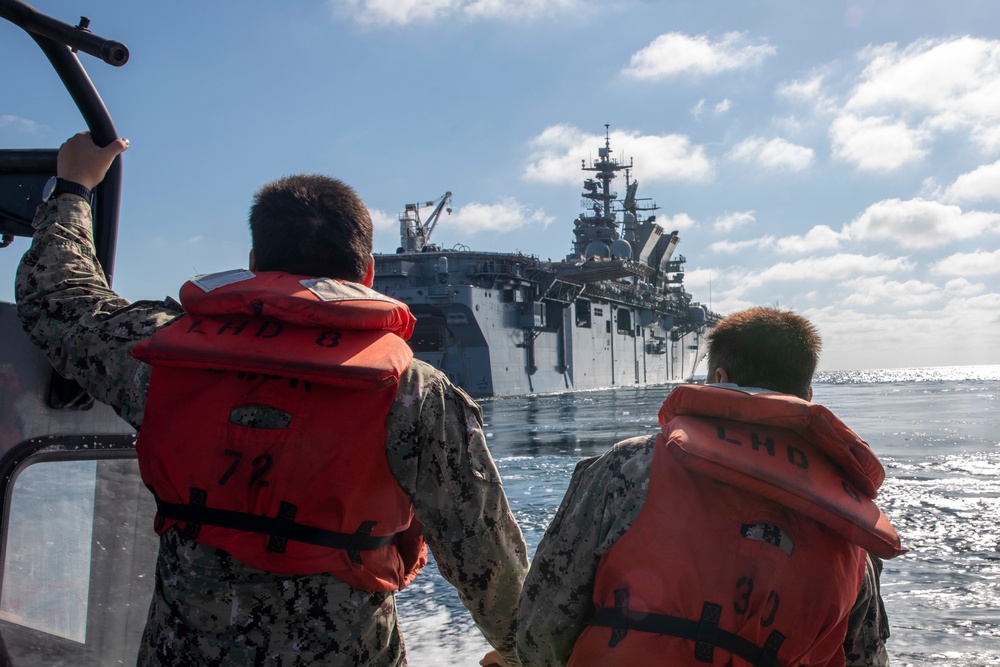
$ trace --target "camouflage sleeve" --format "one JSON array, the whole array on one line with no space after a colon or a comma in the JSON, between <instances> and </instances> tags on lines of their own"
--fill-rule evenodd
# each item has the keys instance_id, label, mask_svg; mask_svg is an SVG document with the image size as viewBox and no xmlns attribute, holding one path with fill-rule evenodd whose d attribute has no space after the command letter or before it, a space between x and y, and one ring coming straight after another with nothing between
<instances>
[{"instance_id":1,"label":"camouflage sleeve","mask_svg":"<svg viewBox=\"0 0 1000 667\"><path fill-rule=\"evenodd\" d=\"M578 464L558 512L541 540L522 590L518 619L518 654L523 665L565 665L592 609L592 590L599 560L635 521L645 499L655 437L638 437L618 444L601 457L584 460Z\"/></svg>"},{"instance_id":2,"label":"camouflage sleeve","mask_svg":"<svg viewBox=\"0 0 1000 667\"><path fill-rule=\"evenodd\" d=\"M77 381L96 399L109 404L127 421L136 427L141 423L149 368L127 355L127 351L138 342L183 313L178 303L170 301L130 303L111 290L96 257L92 238L90 206L79 197L61 197L39 206L34 222L35 237L18 268L15 288L18 314L29 337L46 355L59 373Z\"/></svg>"},{"instance_id":3,"label":"camouflage sleeve","mask_svg":"<svg viewBox=\"0 0 1000 667\"><path fill-rule=\"evenodd\" d=\"M459 596L485 637L511 665L517 665L515 647L517 601L528 565L526 546L510 508L482 430L482 417L478 405L461 389L452 385L440 372L415 360L400 387L389 429L390 464L402 488L412 497L416 516L443 577L457 589Z\"/></svg>"},{"instance_id":4,"label":"camouflage sleeve","mask_svg":"<svg viewBox=\"0 0 1000 667\"><path fill-rule=\"evenodd\" d=\"M883 601L880 594L880 576L882 569L882 561L876 557L870 555L867 559L865 575L855 604L849 617L847 634L844 645L847 667L886 667L890 664L884 642L889 636L889 624Z\"/></svg>"}]
</instances>

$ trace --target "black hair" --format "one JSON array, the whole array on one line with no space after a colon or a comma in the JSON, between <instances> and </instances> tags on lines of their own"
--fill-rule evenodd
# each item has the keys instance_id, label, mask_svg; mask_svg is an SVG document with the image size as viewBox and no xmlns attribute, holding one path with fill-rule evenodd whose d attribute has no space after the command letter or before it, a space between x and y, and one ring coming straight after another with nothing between
<instances>
[{"instance_id":1,"label":"black hair","mask_svg":"<svg viewBox=\"0 0 1000 667\"><path fill-rule=\"evenodd\" d=\"M282 271L306 276L339 278L358 282L365 277L372 249L372 222L367 208L354 190L339 180L320 175L292 175L262 186L255 195L249 214L251 238L257 269L263 271Z\"/></svg>"}]
</instances>

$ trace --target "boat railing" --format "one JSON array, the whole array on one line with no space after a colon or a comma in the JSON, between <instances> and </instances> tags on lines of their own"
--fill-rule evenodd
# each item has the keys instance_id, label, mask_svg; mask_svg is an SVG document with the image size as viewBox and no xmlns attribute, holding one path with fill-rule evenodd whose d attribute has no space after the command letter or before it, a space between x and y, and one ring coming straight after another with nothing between
<instances>
[{"instance_id":1,"label":"boat railing","mask_svg":"<svg viewBox=\"0 0 1000 667\"><path fill-rule=\"evenodd\" d=\"M617 288L598 283L591 283L586 286L582 293L583 297L603 299L616 303L641 308L645 308L661 314L668 314L676 317L687 318L688 299L683 298L679 299L675 296L665 296L660 294L637 292L630 286L624 286Z\"/></svg>"},{"instance_id":2,"label":"boat railing","mask_svg":"<svg viewBox=\"0 0 1000 667\"><path fill-rule=\"evenodd\" d=\"M20 0L0 0L0 16L26 31L46 56L79 110L96 144L105 146L118 137L109 113L77 56L77 50L90 54L113 66L122 66L128 61L129 53L125 45L93 34L88 30L89 20L81 17L80 25L72 26L42 14ZM18 201L18 205L11 208L32 211L41 203L41 184L55 173L56 151L44 149L35 151L0 151L0 168L0 172L24 179L23 183L12 182L17 196L10 198L3 196L4 205L0 215L0 230L6 237L31 235L30 220L25 221L18 210L8 210L7 202ZM94 232L96 253L110 285L113 273L122 180L121 156L115 159L102 182L94 191ZM24 202L24 192L28 193L28 202Z\"/></svg>"},{"instance_id":3,"label":"boat railing","mask_svg":"<svg viewBox=\"0 0 1000 667\"><path fill-rule=\"evenodd\" d=\"M477 277L497 277L501 276L522 277L522 263L503 259L490 259L483 261L474 263L470 270L470 275Z\"/></svg>"}]
</instances>

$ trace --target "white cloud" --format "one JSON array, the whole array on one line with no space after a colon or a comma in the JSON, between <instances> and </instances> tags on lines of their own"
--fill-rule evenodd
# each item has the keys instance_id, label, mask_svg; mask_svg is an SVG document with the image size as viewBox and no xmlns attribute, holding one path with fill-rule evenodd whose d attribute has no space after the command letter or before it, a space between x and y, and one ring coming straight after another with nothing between
<instances>
[{"instance_id":1,"label":"white cloud","mask_svg":"<svg viewBox=\"0 0 1000 667\"><path fill-rule=\"evenodd\" d=\"M937 262L931 267L931 272L940 275L972 276L979 275L995 275L1000 274L1000 249L992 252L978 250L970 253L956 253Z\"/></svg>"},{"instance_id":2,"label":"white cloud","mask_svg":"<svg viewBox=\"0 0 1000 667\"><path fill-rule=\"evenodd\" d=\"M923 178L917 195L925 199L942 199L944 195L942 187L937 182L933 176Z\"/></svg>"},{"instance_id":3,"label":"white cloud","mask_svg":"<svg viewBox=\"0 0 1000 667\"><path fill-rule=\"evenodd\" d=\"M728 213L716 219L713 225L713 230L724 232L729 232L752 223L756 221L755 211L748 211Z\"/></svg>"},{"instance_id":4,"label":"white cloud","mask_svg":"<svg viewBox=\"0 0 1000 667\"><path fill-rule=\"evenodd\" d=\"M710 244L709 249L713 252L729 254L736 254L749 249L756 249L758 250L773 247L775 241L774 237L769 235L756 239L733 242L724 240Z\"/></svg>"},{"instance_id":5,"label":"white cloud","mask_svg":"<svg viewBox=\"0 0 1000 667\"><path fill-rule=\"evenodd\" d=\"M427 22L451 16L459 16L475 19L517 20L534 18L543 15L574 10L583 6L585 0L328 0L334 11L360 23L383 25L406 25L412 23Z\"/></svg>"},{"instance_id":6,"label":"white cloud","mask_svg":"<svg viewBox=\"0 0 1000 667\"><path fill-rule=\"evenodd\" d=\"M700 75L713 75L728 71L747 69L757 66L776 53L776 49L765 42L757 45L749 43L746 33L728 32L714 42L708 35L693 36L673 32L661 35L644 48L632 55L630 63L621 71L627 76L638 79L659 79L683 74Z\"/></svg>"},{"instance_id":7,"label":"white cloud","mask_svg":"<svg viewBox=\"0 0 1000 667\"><path fill-rule=\"evenodd\" d=\"M785 254L800 253L798 254L838 248L844 238L843 234L835 231L824 225L817 225L804 235L792 235L779 238L769 235L756 239L733 242L726 240L713 243L709 246L711 251L732 254L751 249L763 250L772 249Z\"/></svg>"},{"instance_id":8,"label":"white cloud","mask_svg":"<svg viewBox=\"0 0 1000 667\"><path fill-rule=\"evenodd\" d=\"M730 287L734 282L733 271L723 271L716 268L688 269L684 275L684 285L691 293L696 294L699 301L710 306L713 311L724 313L736 312L759 304L750 301L743 298L744 289Z\"/></svg>"},{"instance_id":9,"label":"white cloud","mask_svg":"<svg viewBox=\"0 0 1000 667\"><path fill-rule=\"evenodd\" d=\"M689 289L699 289L704 288L707 290L713 281L718 282L720 278L721 274L719 270L714 268L703 268L701 269L695 269L687 270L684 275L684 284Z\"/></svg>"},{"instance_id":10,"label":"white cloud","mask_svg":"<svg viewBox=\"0 0 1000 667\"><path fill-rule=\"evenodd\" d=\"M760 137L753 136L741 141L728 152L727 157L733 161L751 165L755 165L770 171L790 171L797 172L805 170L812 165L814 158L814 151L810 148L797 145L780 138L766 140Z\"/></svg>"},{"instance_id":11,"label":"white cloud","mask_svg":"<svg viewBox=\"0 0 1000 667\"><path fill-rule=\"evenodd\" d=\"M945 282L945 292L950 296L959 296L966 297L981 293L985 288L984 283L972 283L964 278L956 278Z\"/></svg>"},{"instance_id":12,"label":"white cloud","mask_svg":"<svg viewBox=\"0 0 1000 667\"><path fill-rule=\"evenodd\" d=\"M912 270L915 264L906 257L888 257L884 255L838 254L828 256L806 258L791 262L781 262L763 270L754 270L738 267L719 274L715 287L717 293L726 295L732 299L751 298L752 291L772 283L795 283L800 289L810 282L840 284L845 276L855 276L889 274ZM767 292L755 298L760 302L767 302L775 291L769 287Z\"/></svg>"},{"instance_id":13,"label":"white cloud","mask_svg":"<svg viewBox=\"0 0 1000 667\"><path fill-rule=\"evenodd\" d=\"M754 301L745 299L739 294L734 294L726 292L714 292L710 301L705 301L712 311L724 314L729 314L752 308L761 304Z\"/></svg>"},{"instance_id":14,"label":"white cloud","mask_svg":"<svg viewBox=\"0 0 1000 667\"><path fill-rule=\"evenodd\" d=\"M725 98L712 106L712 113L716 116L720 116L732 109L733 103L730 99ZM704 99L700 99L691 110L691 114L695 119L699 119L704 115L708 102Z\"/></svg>"},{"instance_id":15,"label":"white cloud","mask_svg":"<svg viewBox=\"0 0 1000 667\"><path fill-rule=\"evenodd\" d=\"M852 92L844 108L853 113L871 115L892 114L898 116L921 117L923 125L940 131L963 130L969 132L974 142L985 151L1000 150L1000 130L996 127L1000 117L1000 41L967 36L940 40L919 40L904 48L892 43L868 48L859 55L867 63L860 83Z\"/></svg>"},{"instance_id":16,"label":"white cloud","mask_svg":"<svg viewBox=\"0 0 1000 667\"><path fill-rule=\"evenodd\" d=\"M820 69L811 73L808 78L786 82L778 86L777 95L793 101L807 104L818 114L828 113L836 110L837 106L836 98L828 92L826 82L828 73Z\"/></svg>"},{"instance_id":17,"label":"white cloud","mask_svg":"<svg viewBox=\"0 0 1000 667\"><path fill-rule=\"evenodd\" d=\"M330 0L330 4L336 12L343 14L361 23L382 24L406 24L414 22L429 21L456 11L462 4L461 0Z\"/></svg>"},{"instance_id":18,"label":"white cloud","mask_svg":"<svg viewBox=\"0 0 1000 667\"><path fill-rule=\"evenodd\" d=\"M38 134L45 126L31 120L8 114L0 115L0 128L10 128L16 132L24 134Z\"/></svg>"},{"instance_id":19,"label":"white cloud","mask_svg":"<svg viewBox=\"0 0 1000 667\"><path fill-rule=\"evenodd\" d=\"M529 19L544 15L560 12L569 12L576 8L583 7L584 3L579 0L473 0L465 5L464 11L470 18L503 19L507 20L522 19Z\"/></svg>"},{"instance_id":20,"label":"white cloud","mask_svg":"<svg viewBox=\"0 0 1000 667\"><path fill-rule=\"evenodd\" d=\"M879 304L883 304L896 308L916 308L925 307L929 302L942 299L944 295L939 287L935 284L917 280L910 280L903 282L891 280L884 276L865 276L846 281L842 284L852 291L851 295L843 300L843 305L869 307Z\"/></svg>"},{"instance_id":21,"label":"white cloud","mask_svg":"<svg viewBox=\"0 0 1000 667\"><path fill-rule=\"evenodd\" d=\"M933 248L949 242L975 237L986 232L1000 230L1000 214L973 211L965 213L957 206L917 198L910 200L888 199L871 205L856 219L844 227L844 231L850 238L858 240L883 239L895 240L898 245L907 248Z\"/></svg>"},{"instance_id":22,"label":"white cloud","mask_svg":"<svg viewBox=\"0 0 1000 667\"><path fill-rule=\"evenodd\" d=\"M862 171L892 171L923 158L927 153L926 147L931 137L928 131L908 127L905 123L888 117L860 117L849 114L836 118L830 129L834 156L851 164Z\"/></svg>"},{"instance_id":23,"label":"white cloud","mask_svg":"<svg viewBox=\"0 0 1000 667\"><path fill-rule=\"evenodd\" d=\"M1000 200L1000 160L992 164L982 166L970 172L958 176L954 183L947 188L942 197L945 201L958 203L975 202L990 200Z\"/></svg>"},{"instance_id":24,"label":"white cloud","mask_svg":"<svg viewBox=\"0 0 1000 667\"><path fill-rule=\"evenodd\" d=\"M372 220L373 226L373 232L376 239L384 235L395 235L398 240L399 232L399 222L397 214L390 214L378 209L369 209L369 214Z\"/></svg>"},{"instance_id":25,"label":"white cloud","mask_svg":"<svg viewBox=\"0 0 1000 667\"><path fill-rule=\"evenodd\" d=\"M840 247L841 241L845 238L844 234L839 233L824 225L817 225L804 235L795 235L783 237L777 240L775 246L777 251L784 253L804 253L827 249L834 249Z\"/></svg>"},{"instance_id":26,"label":"white cloud","mask_svg":"<svg viewBox=\"0 0 1000 667\"><path fill-rule=\"evenodd\" d=\"M656 222L667 231L676 231L680 232L697 227L696 222L687 214L683 213L679 213L672 216L667 216L661 215L657 216Z\"/></svg>"},{"instance_id":27,"label":"white cloud","mask_svg":"<svg viewBox=\"0 0 1000 667\"><path fill-rule=\"evenodd\" d=\"M451 216L451 227L461 228L463 232L473 234L483 231L497 231L504 232L526 228L544 228L555 219L541 211L531 211L512 198L507 198L496 204L471 203L454 210Z\"/></svg>"},{"instance_id":28,"label":"white cloud","mask_svg":"<svg viewBox=\"0 0 1000 667\"><path fill-rule=\"evenodd\" d=\"M816 280L830 281L842 279L844 275L861 274L888 273L912 269L915 264L905 257L892 258L881 255L867 256L859 254L839 254L831 256L806 258L792 262L782 262L766 269L748 274L746 279L750 285L756 286L775 281L793 281Z\"/></svg>"},{"instance_id":29,"label":"white cloud","mask_svg":"<svg viewBox=\"0 0 1000 667\"><path fill-rule=\"evenodd\" d=\"M692 145L689 139L682 135L647 135L626 131L613 131L610 135L613 158L626 163L630 157L634 162L637 174L641 174L644 181L669 181L702 182L710 180L713 176L712 166L702 146ZM573 127L561 125L547 127L538 137L531 141L532 153L522 175L526 179L549 183L579 183L581 176L581 161L589 162L596 157L597 149L604 146L605 140L603 136L584 133Z\"/></svg>"},{"instance_id":30,"label":"white cloud","mask_svg":"<svg viewBox=\"0 0 1000 667\"><path fill-rule=\"evenodd\" d=\"M1000 343L1000 330L996 316L1000 309L1000 294L993 293L967 298L956 297L942 302L934 302L931 309L887 313L884 307L867 311L838 305L806 310L802 313L818 327L824 340L823 356L820 363L821 370L908 367L927 365L958 365L995 363L997 347ZM927 334L933 331L958 331L955 339L959 344L941 346L940 337Z\"/></svg>"},{"instance_id":31,"label":"white cloud","mask_svg":"<svg viewBox=\"0 0 1000 667\"><path fill-rule=\"evenodd\" d=\"M803 130L812 121L805 121L801 118L796 116L785 116L783 117L774 117L771 121L772 125L779 131L787 135L793 135L801 133Z\"/></svg>"}]
</instances>

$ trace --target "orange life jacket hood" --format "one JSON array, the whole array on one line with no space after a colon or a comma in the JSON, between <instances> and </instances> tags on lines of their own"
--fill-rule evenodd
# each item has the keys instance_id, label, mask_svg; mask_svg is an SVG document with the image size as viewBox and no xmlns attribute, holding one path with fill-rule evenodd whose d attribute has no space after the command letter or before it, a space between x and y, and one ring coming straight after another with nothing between
<instances>
[{"instance_id":1,"label":"orange life jacket hood","mask_svg":"<svg viewBox=\"0 0 1000 667\"><path fill-rule=\"evenodd\" d=\"M886 474L882 465L870 447L827 408L787 394L758 393L727 385L683 385L672 390L659 413L659 421L674 456L687 466L712 477L768 497L815 518L880 558L892 558L906 552L887 517L873 502ZM785 450L776 453L761 433L772 434L771 428L797 435L797 440L777 444ZM729 425L727 437L719 437Z\"/></svg>"},{"instance_id":2,"label":"orange life jacket hood","mask_svg":"<svg viewBox=\"0 0 1000 667\"><path fill-rule=\"evenodd\" d=\"M157 333L157 342L145 341L135 348L134 356L165 366L286 374L300 379L361 388L394 384L412 358L412 351L400 342L409 339L416 321L406 305L356 283L324 278L311 278L278 272L253 272L238 270L194 278L182 286L179 299L189 316ZM260 343L272 340L280 342L284 356L277 358L260 353ZM213 335L225 345L198 345L210 341Z\"/></svg>"}]
</instances>

